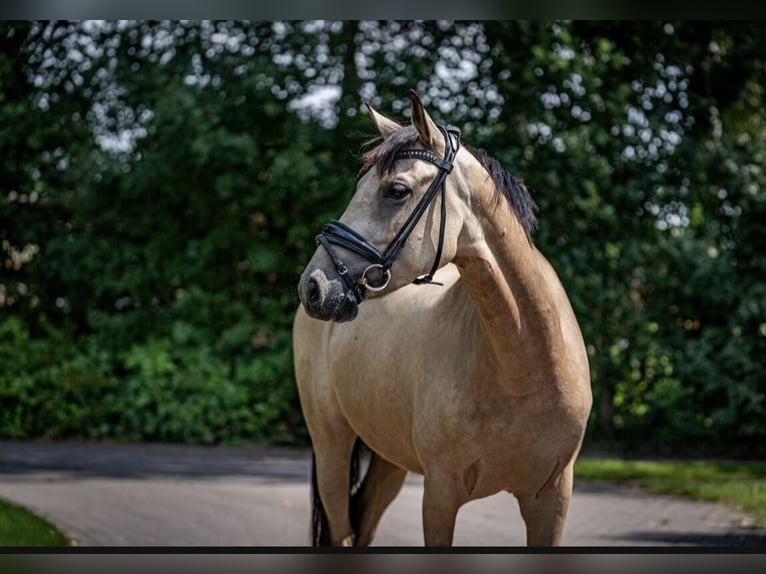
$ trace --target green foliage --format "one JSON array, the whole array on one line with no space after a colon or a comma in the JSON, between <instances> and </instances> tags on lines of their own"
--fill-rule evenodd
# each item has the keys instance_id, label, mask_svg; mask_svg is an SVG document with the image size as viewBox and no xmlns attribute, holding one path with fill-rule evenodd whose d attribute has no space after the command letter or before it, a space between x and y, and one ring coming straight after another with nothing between
<instances>
[{"instance_id":1,"label":"green foliage","mask_svg":"<svg viewBox=\"0 0 766 574\"><path fill-rule=\"evenodd\" d=\"M202 344L184 347L178 340L187 337L188 325L177 324L172 338L134 346L126 355L124 365L126 371L117 394L106 398L115 406L114 427L106 430L110 434L134 441L154 440L203 444L240 442L243 437L265 443L288 443L305 438L298 430L297 398L293 388L280 383L291 376L284 366L290 364L285 352L271 354L256 361L231 365L217 358L211 349Z\"/></svg>"},{"instance_id":2,"label":"green foliage","mask_svg":"<svg viewBox=\"0 0 766 574\"><path fill-rule=\"evenodd\" d=\"M368 101L387 114L406 120L408 88L415 87L437 119L460 126L467 142L484 147L530 186L541 211L536 243L557 269L572 301L587 342L596 401L589 432L595 438L679 448L689 443L752 448L766 437L766 386L761 362L766 354L766 196L765 29L762 23L648 22L320 22L7 22L0 31L0 436L201 442L305 442L292 372L289 337L299 274L315 248L313 238L327 219L338 216L353 192L359 148L373 133L360 103ZM321 92L330 98L323 106L310 103Z\"/></svg>"},{"instance_id":3,"label":"green foliage","mask_svg":"<svg viewBox=\"0 0 766 574\"><path fill-rule=\"evenodd\" d=\"M65 340L61 333L50 330L46 338L33 338L18 318L10 317L0 323L0 359L5 368L0 375L0 401L4 407L0 421L0 436L17 439L35 437L55 438L68 437L138 441L147 440L204 444L235 444L247 440L269 443L292 444L306 439L299 412L295 387L282 382L291 378L290 348L282 344L279 349L246 359L226 357L227 346L248 344L240 339L250 337L250 330L238 334L232 329L219 341L220 349L206 343L209 339L192 326L181 321L173 323L167 337L150 339L120 352L110 352L96 345L94 339L86 340L85 348L77 348Z\"/></svg>"},{"instance_id":4,"label":"green foliage","mask_svg":"<svg viewBox=\"0 0 766 574\"><path fill-rule=\"evenodd\" d=\"M84 362L73 353L62 332L46 327L47 337L33 337L18 317L8 317L0 323L0 360L4 368L0 374L0 401L3 406L3 415L0 419L0 433L7 438L24 438L28 436L64 436L86 424L91 414L87 391L93 387L91 380L96 373L88 366L84 375L76 368Z\"/></svg>"}]
</instances>

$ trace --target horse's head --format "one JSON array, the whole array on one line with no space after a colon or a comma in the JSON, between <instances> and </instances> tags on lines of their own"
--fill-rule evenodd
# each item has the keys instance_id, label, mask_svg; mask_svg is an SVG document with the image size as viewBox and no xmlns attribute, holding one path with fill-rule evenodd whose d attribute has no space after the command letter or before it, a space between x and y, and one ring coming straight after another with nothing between
<instances>
[{"instance_id":1,"label":"horse's head","mask_svg":"<svg viewBox=\"0 0 766 574\"><path fill-rule=\"evenodd\" d=\"M411 92L412 125L402 126L378 113L368 106L370 114L382 138L382 142L363 156L362 174L355 193L339 221L331 221L317 238L318 247L300 279L299 296L308 314L321 320L349 321L356 317L358 306L364 298L384 295L412 282L429 282L435 270L454 258L465 209L465 199L459 197L457 181L460 176L457 170L452 170L460 145L457 129L435 125L416 93Z\"/></svg>"}]
</instances>

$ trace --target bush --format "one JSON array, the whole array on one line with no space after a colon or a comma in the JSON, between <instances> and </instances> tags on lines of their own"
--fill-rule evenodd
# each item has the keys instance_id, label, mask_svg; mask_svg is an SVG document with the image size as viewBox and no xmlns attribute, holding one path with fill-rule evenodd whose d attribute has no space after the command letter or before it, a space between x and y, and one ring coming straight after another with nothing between
<instances>
[{"instance_id":1,"label":"bush","mask_svg":"<svg viewBox=\"0 0 766 574\"><path fill-rule=\"evenodd\" d=\"M136 344L122 354L99 351L92 339L79 348L51 332L48 338L34 339L18 318L10 317L0 322L0 359L4 367L0 375L0 436L17 439L37 437L179 442L201 444L230 444L248 442L289 444L305 442L306 438L292 376L289 347L263 352L251 358L231 361L207 346L188 343L194 340L187 325L177 324L173 335Z\"/></svg>"}]
</instances>

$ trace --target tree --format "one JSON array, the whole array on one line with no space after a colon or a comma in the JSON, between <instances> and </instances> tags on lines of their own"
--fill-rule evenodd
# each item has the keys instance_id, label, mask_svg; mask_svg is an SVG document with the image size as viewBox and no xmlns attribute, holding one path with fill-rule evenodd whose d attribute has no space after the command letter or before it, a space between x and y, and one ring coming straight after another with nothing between
<instances>
[{"instance_id":1,"label":"tree","mask_svg":"<svg viewBox=\"0 0 766 574\"><path fill-rule=\"evenodd\" d=\"M437 120L459 126L468 142L485 148L531 188L541 211L536 244L551 259L569 293L585 334L597 401L589 436L670 449L692 440L700 444L755 445L764 437L764 379L760 365L766 342L762 215L764 211L764 27L761 23L698 22L119 22L5 23L0 26L0 224L3 264L0 274L0 336L3 340L0 432L7 436L80 436L203 442L305 440L292 379L289 338L299 272L315 248L313 239L323 223L339 214L354 190L360 146L375 134L362 106L364 101L406 122L408 88L416 88Z\"/></svg>"}]
</instances>

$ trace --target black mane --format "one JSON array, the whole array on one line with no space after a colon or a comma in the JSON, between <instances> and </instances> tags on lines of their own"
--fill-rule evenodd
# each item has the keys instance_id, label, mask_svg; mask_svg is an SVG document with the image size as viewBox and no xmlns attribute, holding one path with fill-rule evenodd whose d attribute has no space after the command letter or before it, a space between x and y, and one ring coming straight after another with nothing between
<instances>
[{"instance_id":1,"label":"black mane","mask_svg":"<svg viewBox=\"0 0 766 574\"><path fill-rule=\"evenodd\" d=\"M529 191L521 179L517 178L505 169L498 160L492 157L484 150L463 144L467 151L472 154L487 172L493 183L496 192L507 200L525 232L530 240L537 227L536 205ZM411 148L418 142L418 134L416 128L410 124L393 133L384 139L375 147L363 153L361 159L361 173L365 172L375 166L380 174L390 173L396 160L395 156L399 151Z\"/></svg>"},{"instance_id":2,"label":"black mane","mask_svg":"<svg viewBox=\"0 0 766 574\"><path fill-rule=\"evenodd\" d=\"M524 182L506 170L500 162L482 149L477 149L467 144L463 146L475 157L488 173L493 182L496 191L504 197L509 203L530 240L537 227L538 222L536 212L538 208Z\"/></svg>"}]
</instances>

